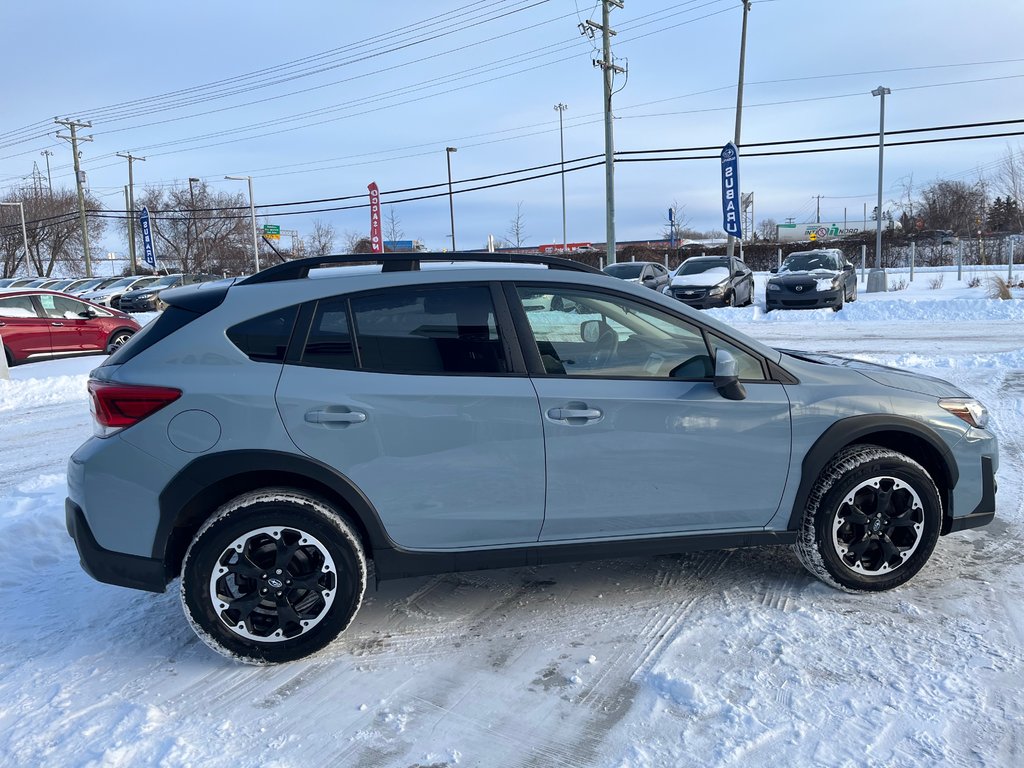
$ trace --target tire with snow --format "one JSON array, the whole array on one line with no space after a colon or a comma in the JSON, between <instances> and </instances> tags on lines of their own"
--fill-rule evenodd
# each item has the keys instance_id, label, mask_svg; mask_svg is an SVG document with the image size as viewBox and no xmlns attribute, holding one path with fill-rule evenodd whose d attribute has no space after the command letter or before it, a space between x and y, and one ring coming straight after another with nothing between
<instances>
[{"instance_id":1,"label":"tire with snow","mask_svg":"<svg viewBox=\"0 0 1024 768\"><path fill-rule=\"evenodd\" d=\"M810 573L832 586L849 591L882 591L902 585L922 569L933 551L940 532L942 508L938 490L926 470L911 458L892 450L869 445L854 445L841 450L824 469L811 490L795 549L798 557Z\"/></svg>"},{"instance_id":2,"label":"tire with snow","mask_svg":"<svg viewBox=\"0 0 1024 768\"><path fill-rule=\"evenodd\" d=\"M366 584L366 560L356 530L331 506L319 498L294 489L268 488L244 494L223 505L199 530L185 554L181 577L181 597L185 613L196 634L212 649L228 657L255 664L288 662L318 652L347 628L361 604Z\"/></svg>"}]
</instances>

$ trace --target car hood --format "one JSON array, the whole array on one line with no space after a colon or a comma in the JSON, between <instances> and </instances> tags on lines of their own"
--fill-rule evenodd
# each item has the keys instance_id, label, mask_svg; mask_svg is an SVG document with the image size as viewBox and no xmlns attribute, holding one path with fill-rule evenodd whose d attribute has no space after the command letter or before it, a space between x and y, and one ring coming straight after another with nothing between
<instances>
[{"instance_id":1,"label":"car hood","mask_svg":"<svg viewBox=\"0 0 1024 768\"><path fill-rule=\"evenodd\" d=\"M830 354L789 350L778 350L785 354L799 359L816 363L852 369L869 379L884 386L936 397L969 397L966 393L948 382L938 378L910 372L870 362Z\"/></svg>"},{"instance_id":2,"label":"car hood","mask_svg":"<svg viewBox=\"0 0 1024 768\"><path fill-rule=\"evenodd\" d=\"M672 287L684 287L688 286L699 287L708 287L716 285L729 279L729 271L725 268L719 269L712 269L705 272L688 275L675 276L671 280Z\"/></svg>"},{"instance_id":3,"label":"car hood","mask_svg":"<svg viewBox=\"0 0 1024 768\"><path fill-rule=\"evenodd\" d=\"M806 282L809 278L813 280L822 279L833 279L837 277L841 274L839 271L826 269L818 269L814 270L786 271L777 273L770 278L768 282L783 283L799 283Z\"/></svg>"}]
</instances>

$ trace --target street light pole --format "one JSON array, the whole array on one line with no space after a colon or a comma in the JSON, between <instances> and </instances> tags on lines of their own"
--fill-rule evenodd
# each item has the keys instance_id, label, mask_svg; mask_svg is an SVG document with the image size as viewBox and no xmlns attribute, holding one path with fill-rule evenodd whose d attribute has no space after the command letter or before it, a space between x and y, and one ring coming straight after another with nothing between
<instances>
[{"instance_id":1,"label":"street light pole","mask_svg":"<svg viewBox=\"0 0 1024 768\"><path fill-rule=\"evenodd\" d=\"M746 43L748 14L751 6L751 0L741 0L743 4L743 12L739 66L734 142L738 155L741 141L741 129L745 63L745 47ZM727 236L727 256L731 258L734 254L735 244L735 238L731 235Z\"/></svg>"},{"instance_id":2,"label":"street light pole","mask_svg":"<svg viewBox=\"0 0 1024 768\"><path fill-rule=\"evenodd\" d=\"M458 151L456 147L446 147L446 153L448 176L449 204L450 209L452 252L457 251L456 243L454 217L452 181L451 162L451 154Z\"/></svg>"},{"instance_id":3,"label":"street light pole","mask_svg":"<svg viewBox=\"0 0 1024 768\"><path fill-rule=\"evenodd\" d=\"M191 234L191 239L196 241L197 245L197 251L201 251L201 243L195 223L195 214L196 204L193 184L201 182L201 179L194 177L189 177L188 181L189 185L191 206L189 221L189 230Z\"/></svg>"},{"instance_id":4,"label":"street light pole","mask_svg":"<svg viewBox=\"0 0 1024 768\"><path fill-rule=\"evenodd\" d=\"M252 176L225 176L225 179L231 180L248 181L248 187L251 217L254 254L256 272L260 272L260 263L257 233L256 217L255 213L252 180Z\"/></svg>"},{"instance_id":5,"label":"street light pole","mask_svg":"<svg viewBox=\"0 0 1024 768\"><path fill-rule=\"evenodd\" d=\"M27 232L25 219L23 202L19 201L17 202L0 202L0 206L7 206L12 207L16 206L19 208L21 225L23 237L23 245L25 253L26 266L29 264L29 255L27 237ZM15 263L15 270L17 266Z\"/></svg>"},{"instance_id":6,"label":"street light pole","mask_svg":"<svg viewBox=\"0 0 1024 768\"><path fill-rule=\"evenodd\" d=\"M885 96L892 92L889 88L880 86L871 92L873 96L880 97L879 157L876 229L876 240L875 269L881 269L882 215L883 178L884 141Z\"/></svg>"},{"instance_id":7,"label":"street light pole","mask_svg":"<svg viewBox=\"0 0 1024 768\"><path fill-rule=\"evenodd\" d=\"M562 211L563 227L563 251L568 252L567 243L566 206L564 144L563 121L563 112L568 108L566 104L562 103L558 103L553 107L559 114L560 151L561 175Z\"/></svg>"}]
</instances>

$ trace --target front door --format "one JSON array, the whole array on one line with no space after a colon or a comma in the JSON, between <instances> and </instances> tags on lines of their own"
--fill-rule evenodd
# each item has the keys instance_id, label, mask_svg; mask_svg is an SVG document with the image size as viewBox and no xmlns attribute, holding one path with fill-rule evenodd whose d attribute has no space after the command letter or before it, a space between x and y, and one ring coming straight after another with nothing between
<instances>
[{"instance_id":1,"label":"front door","mask_svg":"<svg viewBox=\"0 0 1024 768\"><path fill-rule=\"evenodd\" d=\"M318 301L301 354L284 366L277 392L277 403L287 431L298 448L350 478L374 505L388 534L400 547L417 550L469 548L537 541L542 523L544 504L544 454L542 426L535 391L527 375L512 373L507 347L498 330L490 287L479 284L457 284L424 288L404 287Z\"/></svg>"},{"instance_id":2,"label":"front door","mask_svg":"<svg viewBox=\"0 0 1024 768\"><path fill-rule=\"evenodd\" d=\"M755 355L701 329L683 318L616 293L522 285L518 288L545 373L534 378L544 422L548 477L548 492L542 541L763 527L776 512L784 490L790 454L789 402L782 384L767 381L762 361ZM712 385L712 355L724 346L737 358L748 395L741 401L725 400Z\"/></svg>"}]
</instances>

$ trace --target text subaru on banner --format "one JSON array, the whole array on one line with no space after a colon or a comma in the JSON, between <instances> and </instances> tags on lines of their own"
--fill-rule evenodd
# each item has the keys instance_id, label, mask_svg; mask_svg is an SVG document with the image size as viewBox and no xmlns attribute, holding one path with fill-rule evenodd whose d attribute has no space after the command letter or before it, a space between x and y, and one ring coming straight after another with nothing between
<instances>
[{"instance_id":1,"label":"text subaru on banner","mask_svg":"<svg viewBox=\"0 0 1024 768\"><path fill-rule=\"evenodd\" d=\"M728 235L738 238L742 238L742 228L739 213L739 192L738 151L736 145L732 142L728 142L721 151L723 228Z\"/></svg>"},{"instance_id":2,"label":"text subaru on banner","mask_svg":"<svg viewBox=\"0 0 1024 768\"><path fill-rule=\"evenodd\" d=\"M156 260L154 248L148 207L144 206L141 210L139 217L140 229L142 237L144 250L143 260L152 270L156 271Z\"/></svg>"}]
</instances>

